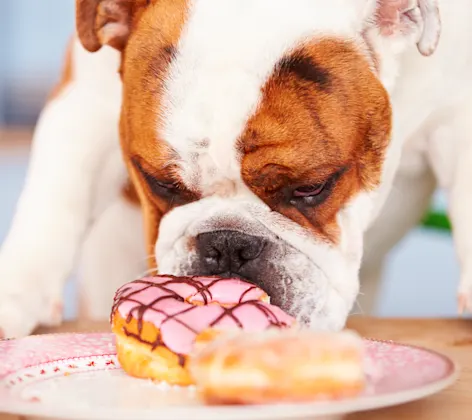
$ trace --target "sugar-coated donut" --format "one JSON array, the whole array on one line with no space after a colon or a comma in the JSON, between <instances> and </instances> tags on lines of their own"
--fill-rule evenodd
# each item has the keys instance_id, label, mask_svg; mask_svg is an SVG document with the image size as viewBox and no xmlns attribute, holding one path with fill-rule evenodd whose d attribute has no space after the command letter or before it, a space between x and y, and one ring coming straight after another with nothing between
<instances>
[{"instance_id":1,"label":"sugar-coated donut","mask_svg":"<svg viewBox=\"0 0 472 420\"><path fill-rule=\"evenodd\" d=\"M238 333L224 334L209 343L191 358L189 369L197 384L201 398L208 404L261 404L283 402L306 402L318 400L336 399L358 395L365 388L364 350L362 339L353 332L327 333L293 329L291 330L273 330L256 333Z\"/></svg>"},{"instance_id":2,"label":"sugar-coated donut","mask_svg":"<svg viewBox=\"0 0 472 420\"><path fill-rule=\"evenodd\" d=\"M237 279L225 279L214 277L190 277L156 276L133 281L121 287L116 293L111 314L112 330L116 337L117 356L123 369L132 376L162 381L177 385L187 385L195 383L187 370L188 357L198 343L202 344L213 340L221 331L234 330L243 330L257 332L272 328L287 328L295 324L295 320L279 308L268 303L268 297L265 292L253 285Z\"/></svg>"}]
</instances>

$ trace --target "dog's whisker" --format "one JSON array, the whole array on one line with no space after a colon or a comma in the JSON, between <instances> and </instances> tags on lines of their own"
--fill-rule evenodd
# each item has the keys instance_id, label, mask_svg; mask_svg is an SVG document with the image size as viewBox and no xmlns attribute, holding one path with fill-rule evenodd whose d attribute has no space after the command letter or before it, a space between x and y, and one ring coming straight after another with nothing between
<instances>
[{"instance_id":1,"label":"dog's whisker","mask_svg":"<svg viewBox=\"0 0 472 420\"><path fill-rule=\"evenodd\" d=\"M356 305L358 309L358 312L352 312L352 315L365 315L365 312L362 307L359 300L360 299L356 299Z\"/></svg>"},{"instance_id":2,"label":"dog's whisker","mask_svg":"<svg viewBox=\"0 0 472 420\"><path fill-rule=\"evenodd\" d=\"M152 255L149 255L141 259L140 261L147 261L151 259L155 258L155 256L151 254Z\"/></svg>"},{"instance_id":3,"label":"dog's whisker","mask_svg":"<svg viewBox=\"0 0 472 420\"><path fill-rule=\"evenodd\" d=\"M142 272L136 276L134 277L137 278L141 278L151 274L155 274L156 270L155 268L151 268Z\"/></svg>"},{"instance_id":4,"label":"dog's whisker","mask_svg":"<svg viewBox=\"0 0 472 420\"><path fill-rule=\"evenodd\" d=\"M361 312L351 312L350 316L363 316L365 315Z\"/></svg>"}]
</instances>

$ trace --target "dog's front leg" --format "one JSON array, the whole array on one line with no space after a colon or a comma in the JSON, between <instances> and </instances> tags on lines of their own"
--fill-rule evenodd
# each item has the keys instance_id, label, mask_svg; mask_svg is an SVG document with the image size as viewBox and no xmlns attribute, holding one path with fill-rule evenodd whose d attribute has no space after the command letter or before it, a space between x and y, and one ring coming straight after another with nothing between
<instances>
[{"instance_id":1,"label":"dog's front leg","mask_svg":"<svg viewBox=\"0 0 472 420\"><path fill-rule=\"evenodd\" d=\"M452 224L454 244L460 265L461 271L458 295L459 312L472 311L472 122L470 117L472 113L472 101L469 101L469 105L462 106L459 112L455 114L453 119L441 126L434 132L429 150L430 159L440 185L448 193L448 213Z\"/></svg>"},{"instance_id":2,"label":"dog's front leg","mask_svg":"<svg viewBox=\"0 0 472 420\"><path fill-rule=\"evenodd\" d=\"M450 191L450 197L449 212L452 225L454 242L461 269L460 280L458 292L458 308L460 313L467 311L472 311L472 125L470 123L467 135L470 141L460 143L459 154L453 182Z\"/></svg>"},{"instance_id":3,"label":"dog's front leg","mask_svg":"<svg viewBox=\"0 0 472 420\"><path fill-rule=\"evenodd\" d=\"M20 198L10 231L0 251L0 334L11 338L29 334L40 324L55 324L61 321L63 286L71 271L84 234L90 220L94 189L94 179L109 149L118 143L118 117L119 103L110 106L94 88L80 80L69 84L43 110L35 132L30 163L24 188Z\"/></svg>"}]
</instances>

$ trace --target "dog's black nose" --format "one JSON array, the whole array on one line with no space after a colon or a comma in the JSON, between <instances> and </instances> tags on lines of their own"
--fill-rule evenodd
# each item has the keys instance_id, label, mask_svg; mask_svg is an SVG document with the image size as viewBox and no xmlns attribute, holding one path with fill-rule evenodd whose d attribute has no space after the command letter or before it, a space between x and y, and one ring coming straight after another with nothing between
<instances>
[{"instance_id":1,"label":"dog's black nose","mask_svg":"<svg viewBox=\"0 0 472 420\"><path fill-rule=\"evenodd\" d=\"M240 274L244 267L250 262L254 262L260 257L265 245L265 241L259 237L249 235L234 231L225 230L199 234L196 239L197 241L197 251L199 255L201 264L202 274L212 275L233 274Z\"/></svg>"}]
</instances>

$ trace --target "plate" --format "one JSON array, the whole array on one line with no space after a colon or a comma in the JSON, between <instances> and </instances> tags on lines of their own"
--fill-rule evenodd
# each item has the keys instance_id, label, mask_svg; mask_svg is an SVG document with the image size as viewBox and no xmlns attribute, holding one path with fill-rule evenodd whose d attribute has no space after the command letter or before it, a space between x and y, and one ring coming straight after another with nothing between
<instances>
[{"instance_id":1,"label":"plate","mask_svg":"<svg viewBox=\"0 0 472 420\"><path fill-rule=\"evenodd\" d=\"M358 397L340 401L290 405L282 404L259 406L206 406L200 403L194 388L181 388L128 377L121 369L115 353L114 335L106 333L62 334L32 336L17 340L0 341L0 412L22 415L66 419L126 420L145 419L171 420L180 419L204 420L301 419L344 414L395 405L419 399L437 393L452 384L457 376L457 368L451 360L440 354L421 348L380 341L366 340L367 357L376 365L375 374L369 375L369 385L366 392Z\"/></svg>"}]
</instances>

